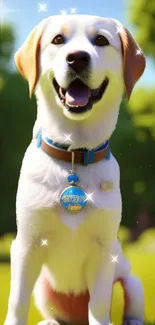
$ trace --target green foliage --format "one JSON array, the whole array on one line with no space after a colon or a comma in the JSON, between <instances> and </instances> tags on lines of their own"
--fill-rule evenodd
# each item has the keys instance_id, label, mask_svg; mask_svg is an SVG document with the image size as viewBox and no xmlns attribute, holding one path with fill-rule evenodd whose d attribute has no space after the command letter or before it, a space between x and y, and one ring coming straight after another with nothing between
<instances>
[{"instance_id":1,"label":"green foliage","mask_svg":"<svg viewBox=\"0 0 155 325\"><path fill-rule=\"evenodd\" d=\"M0 96L1 94L1 93L5 85L5 81L3 76L0 74Z\"/></svg>"},{"instance_id":2,"label":"green foliage","mask_svg":"<svg viewBox=\"0 0 155 325\"><path fill-rule=\"evenodd\" d=\"M154 186L153 175L155 160L154 152L155 138L155 89L141 88L135 90L129 102L128 109L133 124L135 144L134 145L134 156L135 166L132 170L136 182L134 186L135 197L132 198L133 205L136 199L136 205L141 205L147 207L153 215L155 213L154 200ZM129 3L129 17L131 22L135 27L135 37L138 43L143 50L145 54L154 59L155 57L155 43L154 39L155 31L155 1L147 0L132 0ZM130 161L130 166L132 167L132 163ZM137 198L139 198L137 202Z\"/></svg>"},{"instance_id":3,"label":"green foliage","mask_svg":"<svg viewBox=\"0 0 155 325\"><path fill-rule=\"evenodd\" d=\"M0 71L4 71L8 70L9 66L9 62L11 58L13 52L14 46L15 37L14 34L12 27L9 25L3 25L1 29L0 36Z\"/></svg>"},{"instance_id":4,"label":"green foliage","mask_svg":"<svg viewBox=\"0 0 155 325\"><path fill-rule=\"evenodd\" d=\"M133 121L138 131L137 132L137 138L138 136L140 142L144 142L148 140L150 134L154 140L155 138L155 89L150 89L138 88L134 93L134 94L131 98L128 108L130 113L131 113Z\"/></svg>"},{"instance_id":5,"label":"green foliage","mask_svg":"<svg viewBox=\"0 0 155 325\"><path fill-rule=\"evenodd\" d=\"M118 162L120 166L121 178L121 189L123 205L123 216L122 223L130 227L135 227L136 221L137 221L136 217L139 209L147 208L149 212L153 214L155 213L154 195L154 181L152 175L154 168L155 163L154 146L154 141L151 137L146 130L146 140L141 142L140 136L138 136L139 129L132 123L131 117L127 109L127 105L125 101L124 101L121 106L119 119L116 130L112 138L111 145L112 151Z\"/></svg>"},{"instance_id":6,"label":"green foliage","mask_svg":"<svg viewBox=\"0 0 155 325\"><path fill-rule=\"evenodd\" d=\"M142 0L134 1L136 0L132 0L129 4L129 17L131 21L136 28L136 33L135 35L139 45L141 46L144 51L146 55L149 55L154 58L155 56L155 43L154 39L155 31L155 1L153 0Z\"/></svg>"},{"instance_id":7,"label":"green foliage","mask_svg":"<svg viewBox=\"0 0 155 325\"><path fill-rule=\"evenodd\" d=\"M28 91L28 87L26 83L19 74L5 74L5 86L1 94L0 100L1 102L1 114L2 118L0 120L0 149L3 154L0 162L1 176L1 188L3 188L0 198L0 208L1 212L0 225L0 232L6 231L15 230L15 206L17 185L22 159L27 146L31 140L32 134L32 129L35 117L35 103L34 98L30 102Z\"/></svg>"}]
</instances>

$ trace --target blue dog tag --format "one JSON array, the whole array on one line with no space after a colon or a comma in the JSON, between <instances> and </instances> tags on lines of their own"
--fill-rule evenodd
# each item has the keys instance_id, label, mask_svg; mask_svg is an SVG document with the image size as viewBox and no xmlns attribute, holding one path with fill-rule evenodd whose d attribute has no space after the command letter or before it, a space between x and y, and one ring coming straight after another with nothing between
<instances>
[{"instance_id":1,"label":"blue dog tag","mask_svg":"<svg viewBox=\"0 0 155 325\"><path fill-rule=\"evenodd\" d=\"M63 207L69 212L74 213L76 213L82 210L87 204L87 196L85 192L79 187L75 185L71 186L70 186L63 191L60 196L60 202Z\"/></svg>"},{"instance_id":2,"label":"blue dog tag","mask_svg":"<svg viewBox=\"0 0 155 325\"><path fill-rule=\"evenodd\" d=\"M60 203L67 211L72 213L76 213L82 210L87 204L88 198L86 194L83 190L83 189L76 185L79 183L79 178L75 172L74 171L74 152L72 152L72 169L70 173L67 177L67 181L70 186L63 190L63 191L60 195Z\"/></svg>"}]
</instances>

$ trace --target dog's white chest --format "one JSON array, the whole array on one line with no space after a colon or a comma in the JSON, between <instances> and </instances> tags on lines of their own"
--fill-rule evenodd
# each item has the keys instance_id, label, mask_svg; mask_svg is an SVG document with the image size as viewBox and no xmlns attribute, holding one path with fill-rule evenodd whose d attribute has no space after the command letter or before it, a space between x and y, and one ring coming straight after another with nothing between
<instances>
[{"instance_id":1,"label":"dog's white chest","mask_svg":"<svg viewBox=\"0 0 155 325\"><path fill-rule=\"evenodd\" d=\"M69 226L67 225L66 218L64 221L64 215L61 216L56 213L50 216L50 208L44 215L44 221L46 217L49 231L45 230L41 237L39 237L38 244L40 244L42 236L44 241L40 248L40 253L43 249L46 257L45 262L45 270L48 274L52 287L61 292L66 292L73 291L75 294L86 290L87 286L84 275L86 265L90 262L92 274L95 274L96 269L98 266L101 259L101 255L104 248L105 241L112 230L111 226L112 220L115 221L113 215L103 211L102 210L98 211L97 210L90 214L80 215L80 220L78 221L78 215L70 215L70 219L68 221ZM73 216L73 222L70 221ZM114 221L113 223L113 232L114 230ZM42 230L44 227L42 224ZM83 220L81 221L82 216Z\"/></svg>"},{"instance_id":2,"label":"dog's white chest","mask_svg":"<svg viewBox=\"0 0 155 325\"><path fill-rule=\"evenodd\" d=\"M67 177L71 168L70 164L52 159L40 149L37 149L35 143L32 143L26 153L23 163L19 185L17 199L17 212L19 225L26 221L28 228L28 237L37 242L40 247L39 251L45 250L46 261L45 262L52 286L63 292L73 290L77 293L86 289L85 277L83 275L83 269L85 264L90 260L93 275L100 260L102 248L106 240L110 238L116 238L119 225L121 218L121 197L119 187L119 167L112 155L110 161L103 161L87 167L79 166L75 166L76 173L78 174L80 181L79 185L90 197L88 204L83 210L75 214L68 213L60 204L59 200L61 192L68 186ZM102 181L114 183L112 188L101 188ZM26 219L22 218L25 213Z\"/></svg>"},{"instance_id":3,"label":"dog's white chest","mask_svg":"<svg viewBox=\"0 0 155 325\"><path fill-rule=\"evenodd\" d=\"M42 234L55 230L55 214L60 222L74 231L86 220L91 216L94 217L95 223L98 223L100 212L102 217L100 221L103 225L102 232L104 236L104 229L106 229L105 237L107 235L107 231L111 233L115 232L121 218L121 196L119 186L119 167L115 159L112 155L109 161L105 160L85 167L78 165L74 167L80 180L79 186L88 194L89 199L86 207L81 211L75 214L72 214L66 211L60 204L60 196L62 191L68 186L67 177L71 169L71 164L66 162L55 160L36 147L35 141L30 144L24 158L21 173L17 197L17 213L19 221L23 222L23 214L26 214L27 223L35 224L35 233ZM110 181L111 187L107 186ZM44 214L48 215L45 218Z\"/></svg>"},{"instance_id":4,"label":"dog's white chest","mask_svg":"<svg viewBox=\"0 0 155 325\"><path fill-rule=\"evenodd\" d=\"M52 207L55 203L59 203L61 192L68 186L67 177L71 169L71 163L53 159L41 150L36 147L35 141L30 144L25 155L23 162L19 184L19 187L23 189L18 192L18 197L20 194L20 200L27 200L27 207L31 205L31 208L46 207ZM119 166L112 154L110 160L103 160L97 163L86 166L79 165L75 165L75 170L80 180L79 185L89 197L89 206L92 208L98 208L111 209L120 206L121 200L119 186Z\"/></svg>"}]
</instances>

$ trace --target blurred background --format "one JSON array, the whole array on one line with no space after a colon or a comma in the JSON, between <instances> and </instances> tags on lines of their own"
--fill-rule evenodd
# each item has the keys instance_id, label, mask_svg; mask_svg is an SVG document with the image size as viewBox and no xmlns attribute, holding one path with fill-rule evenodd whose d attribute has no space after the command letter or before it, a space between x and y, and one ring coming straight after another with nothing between
<instances>
[{"instance_id":1,"label":"blurred background","mask_svg":"<svg viewBox=\"0 0 155 325\"><path fill-rule=\"evenodd\" d=\"M95 2L81 1L61 0L55 4L50 0L41 3L31 0L24 2L17 0L0 0L0 110L1 114L0 123L0 171L1 175L0 204L0 283L1 287L0 294L0 324L3 323L7 308L10 282L10 267L9 263L10 245L12 239L16 234L15 207L17 184L23 155L32 137L32 129L36 115L36 107L35 98L29 99L28 86L16 70L14 63L14 54L21 45L34 26L49 15L62 14L91 14L115 18L121 21L131 32L146 55L147 64L145 73L135 88L129 103L124 99L121 106L118 124L111 140L111 149L121 167L121 188L123 204L123 210L122 223L119 235L125 253L130 259L133 271L143 281L145 296L145 324L155 324L155 183L155 72L155 0L101 0ZM113 297L112 320L114 324L119 325L122 314L123 302L122 289L116 283ZM35 308L32 299L28 324L36 324L41 318Z\"/></svg>"}]
</instances>

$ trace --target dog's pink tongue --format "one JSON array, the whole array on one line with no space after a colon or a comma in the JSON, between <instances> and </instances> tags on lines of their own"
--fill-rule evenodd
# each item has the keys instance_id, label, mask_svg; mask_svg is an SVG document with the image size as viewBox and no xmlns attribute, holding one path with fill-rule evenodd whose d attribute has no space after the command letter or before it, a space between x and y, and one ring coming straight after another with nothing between
<instances>
[{"instance_id":1,"label":"dog's pink tongue","mask_svg":"<svg viewBox=\"0 0 155 325\"><path fill-rule=\"evenodd\" d=\"M66 100L66 104L67 104L70 106L84 106L88 104L89 98L91 96L91 92L89 88L83 83L78 79L75 80L75 81L71 83L67 91L66 92L65 96Z\"/></svg>"}]
</instances>

